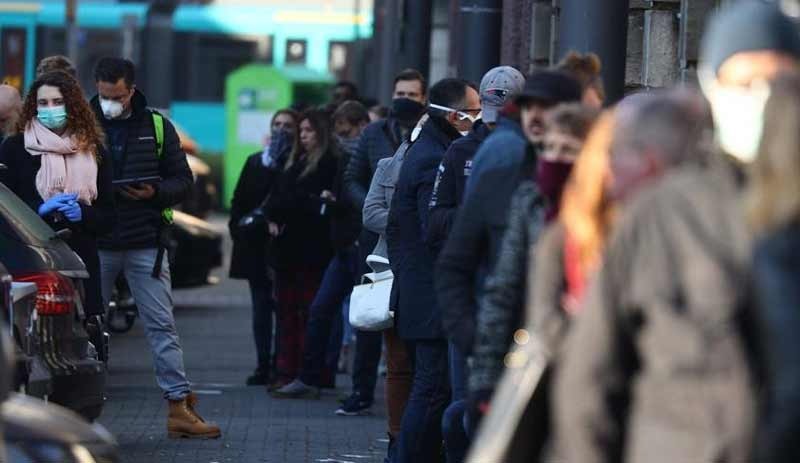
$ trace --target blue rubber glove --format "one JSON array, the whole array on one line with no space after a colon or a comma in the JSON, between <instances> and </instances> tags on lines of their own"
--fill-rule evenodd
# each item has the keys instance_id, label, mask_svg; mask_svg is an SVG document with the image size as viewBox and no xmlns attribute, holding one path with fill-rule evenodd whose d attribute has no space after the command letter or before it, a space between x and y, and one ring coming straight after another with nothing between
<instances>
[{"instance_id":1,"label":"blue rubber glove","mask_svg":"<svg viewBox=\"0 0 800 463\"><path fill-rule=\"evenodd\" d=\"M55 195L40 205L38 210L38 214L43 217L48 215L57 210L62 206L66 204L70 201L77 201L77 195L75 194L60 193L60 194Z\"/></svg>"},{"instance_id":2,"label":"blue rubber glove","mask_svg":"<svg viewBox=\"0 0 800 463\"><path fill-rule=\"evenodd\" d=\"M82 221L82 210L78 201L76 200L72 200L67 203L59 207L58 211L64 214L65 217L71 222L76 223Z\"/></svg>"}]
</instances>

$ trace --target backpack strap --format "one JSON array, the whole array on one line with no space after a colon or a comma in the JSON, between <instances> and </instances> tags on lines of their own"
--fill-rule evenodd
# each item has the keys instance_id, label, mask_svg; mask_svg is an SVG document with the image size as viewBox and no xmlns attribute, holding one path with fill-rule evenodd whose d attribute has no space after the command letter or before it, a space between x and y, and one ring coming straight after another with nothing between
<instances>
[{"instance_id":1,"label":"backpack strap","mask_svg":"<svg viewBox=\"0 0 800 463\"><path fill-rule=\"evenodd\" d=\"M151 114L154 128L157 151L157 156L160 160L163 158L164 144L164 116L157 112L158 111L151 110ZM170 208L164 208L162 211L162 219L165 224L172 224L174 219L173 216L173 210Z\"/></svg>"},{"instance_id":2,"label":"backpack strap","mask_svg":"<svg viewBox=\"0 0 800 463\"><path fill-rule=\"evenodd\" d=\"M159 112L152 111L151 113L154 127L157 150L157 155L159 159L163 157L164 139L164 122L163 117Z\"/></svg>"}]
</instances>

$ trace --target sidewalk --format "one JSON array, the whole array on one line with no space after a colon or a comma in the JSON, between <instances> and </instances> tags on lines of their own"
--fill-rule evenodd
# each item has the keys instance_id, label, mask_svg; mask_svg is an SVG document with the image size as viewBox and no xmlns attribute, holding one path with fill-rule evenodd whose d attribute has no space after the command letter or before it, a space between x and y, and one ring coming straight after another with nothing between
<instances>
[{"instance_id":1,"label":"sidewalk","mask_svg":"<svg viewBox=\"0 0 800 463\"><path fill-rule=\"evenodd\" d=\"M150 356L139 320L131 332L112 337L108 395L109 399L99 421L117 437L124 463L263 463L328 462L378 463L383 461L387 444L382 380L378 386L374 415L366 417L339 417L334 415L339 395L349 391L349 378L339 375L337 391L325 391L321 400L278 400L270 398L263 387L244 387L244 381L255 365L251 334L249 296L246 283L225 279L225 271L219 270L220 284L210 287L175 292L176 320L184 349L187 372L200 399L199 410L206 419L217 422L222 427L223 439L204 441L167 439L165 429L167 407L155 383Z\"/></svg>"}]
</instances>

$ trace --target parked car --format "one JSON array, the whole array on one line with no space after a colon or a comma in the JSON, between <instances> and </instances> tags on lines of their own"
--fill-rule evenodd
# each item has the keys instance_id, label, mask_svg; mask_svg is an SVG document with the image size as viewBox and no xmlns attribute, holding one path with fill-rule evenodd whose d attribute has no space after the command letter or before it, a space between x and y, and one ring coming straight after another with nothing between
<instances>
[{"instance_id":1,"label":"parked car","mask_svg":"<svg viewBox=\"0 0 800 463\"><path fill-rule=\"evenodd\" d=\"M106 367L94 345L104 342L105 336L92 343L84 326L86 319L83 307L83 280L89 277L84 264L52 228L4 185L0 184L0 259L16 281L37 284L35 307L32 317L32 336L34 363L41 362L43 371L31 370L25 380L26 392L37 397L47 397L51 401L76 411L90 421L100 416L105 398ZM17 327L18 342L23 342L24 333ZM36 377L40 372L44 378Z\"/></svg>"},{"instance_id":2,"label":"parked car","mask_svg":"<svg viewBox=\"0 0 800 463\"><path fill-rule=\"evenodd\" d=\"M110 433L99 424L91 425L77 415L59 406L19 394L9 395L11 373L18 359L13 354L21 349L12 347L11 327L0 320L0 372L6 372L0 375L0 436L0 462L20 463L67 462L96 463L113 463L118 461L117 445ZM19 303L28 299L36 300L37 288L34 283L13 283L11 274L0 263L0 306L10 319L17 320L16 311L28 308ZM32 307L29 313L36 314Z\"/></svg>"},{"instance_id":3,"label":"parked car","mask_svg":"<svg viewBox=\"0 0 800 463\"><path fill-rule=\"evenodd\" d=\"M210 274L213 269L222 265L222 231L208 222L183 212L176 210L174 214L174 224L172 231L170 250L170 262L173 288L185 288L206 285L216 282L210 278Z\"/></svg>"},{"instance_id":4,"label":"parked car","mask_svg":"<svg viewBox=\"0 0 800 463\"><path fill-rule=\"evenodd\" d=\"M98 423L90 424L74 413L62 407L20 394L13 394L2 405L3 433L7 456L6 462L16 463L74 462L79 463L114 463L119 461L118 448L116 441L106 429Z\"/></svg>"}]
</instances>

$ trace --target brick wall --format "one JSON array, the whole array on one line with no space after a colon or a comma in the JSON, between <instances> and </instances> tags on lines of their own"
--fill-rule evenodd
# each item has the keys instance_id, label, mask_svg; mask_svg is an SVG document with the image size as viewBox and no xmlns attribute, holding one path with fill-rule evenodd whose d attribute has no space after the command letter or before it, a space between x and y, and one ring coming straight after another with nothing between
<instances>
[{"instance_id":1,"label":"brick wall","mask_svg":"<svg viewBox=\"0 0 800 463\"><path fill-rule=\"evenodd\" d=\"M631 0L630 5L625 85L630 89L645 87L662 87L681 81L691 81L695 79L700 40L707 17L717 5L731 0ZM513 65L524 72L529 72L536 66L547 66L557 61L558 15L560 0L504 0L502 55L502 63Z\"/></svg>"}]
</instances>

